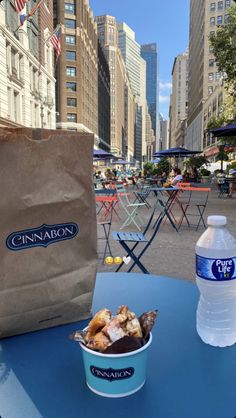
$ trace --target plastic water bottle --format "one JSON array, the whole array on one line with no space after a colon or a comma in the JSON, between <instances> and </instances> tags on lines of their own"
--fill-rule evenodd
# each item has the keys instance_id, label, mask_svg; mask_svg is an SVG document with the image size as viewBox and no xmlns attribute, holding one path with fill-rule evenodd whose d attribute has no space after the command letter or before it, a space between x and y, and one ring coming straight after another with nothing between
<instances>
[{"instance_id":1,"label":"plastic water bottle","mask_svg":"<svg viewBox=\"0 0 236 418\"><path fill-rule=\"evenodd\" d=\"M208 228L199 239L196 245L196 279L200 294L200 298L197 310L197 332L203 341L213 346L223 347L233 345L236 341L236 240L225 227L227 220L225 216L209 216L207 220Z\"/></svg>"}]
</instances>

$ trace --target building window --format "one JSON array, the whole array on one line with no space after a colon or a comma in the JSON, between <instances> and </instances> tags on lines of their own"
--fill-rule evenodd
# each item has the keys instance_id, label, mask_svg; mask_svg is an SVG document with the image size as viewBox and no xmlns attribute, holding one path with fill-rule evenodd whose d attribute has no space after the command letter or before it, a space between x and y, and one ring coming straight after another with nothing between
<instances>
[{"instance_id":1,"label":"building window","mask_svg":"<svg viewBox=\"0 0 236 418\"><path fill-rule=\"evenodd\" d=\"M213 93L213 86L209 86L208 89L208 93L209 95Z\"/></svg>"},{"instance_id":2,"label":"building window","mask_svg":"<svg viewBox=\"0 0 236 418\"><path fill-rule=\"evenodd\" d=\"M218 1L218 10L223 10L223 1Z\"/></svg>"},{"instance_id":3,"label":"building window","mask_svg":"<svg viewBox=\"0 0 236 418\"><path fill-rule=\"evenodd\" d=\"M211 3L210 4L210 11L215 11L215 2Z\"/></svg>"},{"instance_id":4,"label":"building window","mask_svg":"<svg viewBox=\"0 0 236 418\"><path fill-rule=\"evenodd\" d=\"M215 99L214 98L212 107L213 113L215 113L217 106L217 99Z\"/></svg>"},{"instance_id":5,"label":"building window","mask_svg":"<svg viewBox=\"0 0 236 418\"><path fill-rule=\"evenodd\" d=\"M76 21L71 19L65 19L64 23L66 28L73 29L77 28L76 27Z\"/></svg>"},{"instance_id":6,"label":"building window","mask_svg":"<svg viewBox=\"0 0 236 418\"><path fill-rule=\"evenodd\" d=\"M19 71L18 52L13 48L11 48L11 71L14 76L17 77L19 76Z\"/></svg>"},{"instance_id":7,"label":"building window","mask_svg":"<svg viewBox=\"0 0 236 418\"><path fill-rule=\"evenodd\" d=\"M67 98L67 106L72 107L76 107L77 105L77 99L75 98Z\"/></svg>"},{"instance_id":8,"label":"building window","mask_svg":"<svg viewBox=\"0 0 236 418\"><path fill-rule=\"evenodd\" d=\"M222 15L218 16L217 17L217 25L222 25L223 21L223 19Z\"/></svg>"},{"instance_id":9,"label":"building window","mask_svg":"<svg viewBox=\"0 0 236 418\"><path fill-rule=\"evenodd\" d=\"M225 8L231 7L230 6L230 0L225 0Z\"/></svg>"},{"instance_id":10,"label":"building window","mask_svg":"<svg viewBox=\"0 0 236 418\"><path fill-rule=\"evenodd\" d=\"M39 76L38 72L36 68L33 68L32 79L32 87L34 91L38 91L39 89Z\"/></svg>"},{"instance_id":11,"label":"building window","mask_svg":"<svg viewBox=\"0 0 236 418\"><path fill-rule=\"evenodd\" d=\"M71 91L75 92L77 88L75 87L77 87L75 82L66 82L66 89L67 91Z\"/></svg>"},{"instance_id":12,"label":"building window","mask_svg":"<svg viewBox=\"0 0 236 418\"><path fill-rule=\"evenodd\" d=\"M209 81L213 81L213 73L211 72L212 73L208 73L208 79Z\"/></svg>"},{"instance_id":13,"label":"building window","mask_svg":"<svg viewBox=\"0 0 236 418\"><path fill-rule=\"evenodd\" d=\"M214 59L209 59L209 67L213 67L214 65Z\"/></svg>"},{"instance_id":14,"label":"building window","mask_svg":"<svg viewBox=\"0 0 236 418\"><path fill-rule=\"evenodd\" d=\"M16 91L14 91L13 98L13 118L15 122L19 122L19 93Z\"/></svg>"},{"instance_id":15,"label":"building window","mask_svg":"<svg viewBox=\"0 0 236 418\"><path fill-rule=\"evenodd\" d=\"M215 25L215 17L211 17L210 20L210 25L213 26Z\"/></svg>"},{"instance_id":16,"label":"building window","mask_svg":"<svg viewBox=\"0 0 236 418\"><path fill-rule=\"evenodd\" d=\"M229 15L227 14L225 14L224 19L224 23L228 23L228 19Z\"/></svg>"},{"instance_id":17,"label":"building window","mask_svg":"<svg viewBox=\"0 0 236 418\"><path fill-rule=\"evenodd\" d=\"M75 77L76 75L76 68L74 67L66 67L66 75L70 77Z\"/></svg>"},{"instance_id":18,"label":"building window","mask_svg":"<svg viewBox=\"0 0 236 418\"><path fill-rule=\"evenodd\" d=\"M75 61L76 59L76 53L75 51L71 51L67 50L66 53L66 60Z\"/></svg>"},{"instance_id":19,"label":"building window","mask_svg":"<svg viewBox=\"0 0 236 418\"><path fill-rule=\"evenodd\" d=\"M76 36L70 35L66 35L65 38L66 44L73 45L77 44L76 43Z\"/></svg>"},{"instance_id":20,"label":"building window","mask_svg":"<svg viewBox=\"0 0 236 418\"><path fill-rule=\"evenodd\" d=\"M215 80L219 80L221 76L221 73L220 72L216 72L215 75Z\"/></svg>"},{"instance_id":21,"label":"building window","mask_svg":"<svg viewBox=\"0 0 236 418\"><path fill-rule=\"evenodd\" d=\"M77 114L73 113L68 113L67 116L67 121L72 122L77 122Z\"/></svg>"},{"instance_id":22,"label":"building window","mask_svg":"<svg viewBox=\"0 0 236 418\"><path fill-rule=\"evenodd\" d=\"M76 15L75 14L75 4L73 3L65 3L65 8L64 6L65 13L72 14Z\"/></svg>"}]
</instances>

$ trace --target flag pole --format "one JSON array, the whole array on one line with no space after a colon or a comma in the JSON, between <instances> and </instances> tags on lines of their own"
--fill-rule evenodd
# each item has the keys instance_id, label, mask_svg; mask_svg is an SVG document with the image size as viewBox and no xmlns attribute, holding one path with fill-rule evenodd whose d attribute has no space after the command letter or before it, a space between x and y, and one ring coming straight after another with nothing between
<instances>
[{"instance_id":1,"label":"flag pole","mask_svg":"<svg viewBox=\"0 0 236 418\"><path fill-rule=\"evenodd\" d=\"M43 5L44 0L39 0L37 4L28 12L29 13L25 15L24 14L25 18L24 20L22 24L21 22L20 24L13 33L15 35L17 31L18 31L21 26L23 26L23 25L25 21L26 20L34 15L34 14L38 9L41 5L42 3ZM24 15L20 15L19 13L19 17Z\"/></svg>"},{"instance_id":2,"label":"flag pole","mask_svg":"<svg viewBox=\"0 0 236 418\"><path fill-rule=\"evenodd\" d=\"M51 38L57 31L61 26L61 23L59 23L54 30L47 38L44 42L44 44L49 42Z\"/></svg>"}]
</instances>

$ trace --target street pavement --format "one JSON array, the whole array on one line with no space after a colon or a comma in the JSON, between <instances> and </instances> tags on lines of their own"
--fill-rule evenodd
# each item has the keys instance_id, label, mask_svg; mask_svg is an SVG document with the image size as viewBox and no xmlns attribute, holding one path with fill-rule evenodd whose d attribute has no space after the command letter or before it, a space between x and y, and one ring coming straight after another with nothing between
<instances>
[{"instance_id":1,"label":"street pavement","mask_svg":"<svg viewBox=\"0 0 236 418\"><path fill-rule=\"evenodd\" d=\"M142 258L142 262L151 274L166 276L183 279L191 281L195 281L195 245L198 239L204 231L203 226L197 231L192 227L187 227L185 222L177 233L167 220L161 227L152 243ZM218 198L218 191L213 184L204 216L205 222L208 215L226 215L228 222L227 229L236 237L236 191L233 198ZM126 255L120 244L114 241L111 233L110 241L113 257L119 256L122 257ZM111 265L103 264L101 257L98 261L98 271L115 271L117 267L113 262ZM111 231L119 231L123 221L114 216ZM141 208L141 215L145 223L148 221L152 209ZM98 239L98 246L99 258L104 247L105 241ZM149 203L153 206L157 200L153 194L149 198ZM133 224L123 230L126 231L138 231ZM98 229L98 237L102 238L103 232L100 226ZM129 265L123 267L121 271L127 271ZM179 214L176 208L174 213L178 219ZM191 222L196 223L196 218L191 217ZM134 272L141 272L139 268L135 267ZM132 191L130 191L130 200L132 200ZM123 211L119 209L120 215Z\"/></svg>"}]
</instances>

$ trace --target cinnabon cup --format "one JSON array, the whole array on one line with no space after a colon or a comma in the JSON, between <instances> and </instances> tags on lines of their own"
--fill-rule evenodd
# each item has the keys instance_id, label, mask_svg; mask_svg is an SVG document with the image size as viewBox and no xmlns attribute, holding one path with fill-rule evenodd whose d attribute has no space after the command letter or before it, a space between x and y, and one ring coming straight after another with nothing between
<instances>
[{"instance_id":1,"label":"cinnabon cup","mask_svg":"<svg viewBox=\"0 0 236 418\"><path fill-rule=\"evenodd\" d=\"M150 333L149 338L146 344L137 350L121 354L105 354L91 350L81 343L80 344L82 351L86 379L86 383L90 390L101 396L115 398L123 397L131 395L141 389L145 383L146 379L147 359L148 349L152 341L152 334Z\"/></svg>"}]
</instances>

